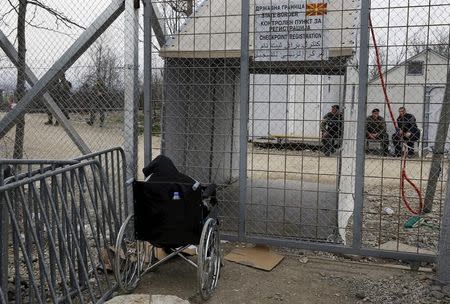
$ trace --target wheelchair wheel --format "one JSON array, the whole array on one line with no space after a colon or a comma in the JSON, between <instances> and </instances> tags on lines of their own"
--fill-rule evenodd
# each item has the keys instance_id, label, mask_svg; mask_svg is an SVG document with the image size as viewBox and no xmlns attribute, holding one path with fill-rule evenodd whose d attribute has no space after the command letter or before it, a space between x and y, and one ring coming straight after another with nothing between
<instances>
[{"instance_id":1,"label":"wheelchair wheel","mask_svg":"<svg viewBox=\"0 0 450 304\"><path fill-rule=\"evenodd\" d=\"M124 292L129 293L136 287L142 274L146 271L148 266L151 264L153 256L153 250L148 242L136 241L134 235L134 215L130 214L126 219L120 228L116 242L114 262L114 271L115 277L120 289Z\"/></svg>"},{"instance_id":2,"label":"wheelchair wheel","mask_svg":"<svg viewBox=\"0 0 450 304\"><path fill-rule=\"evenodd\" d=\"M199 292L202 299L205 300L209 299L214 291L217 285L219 277L221 264L220 241L219 228L216 219L209 218L204 225L198 248L198 272L197 274L199 286Z\"/></svg>"}]
</instances>

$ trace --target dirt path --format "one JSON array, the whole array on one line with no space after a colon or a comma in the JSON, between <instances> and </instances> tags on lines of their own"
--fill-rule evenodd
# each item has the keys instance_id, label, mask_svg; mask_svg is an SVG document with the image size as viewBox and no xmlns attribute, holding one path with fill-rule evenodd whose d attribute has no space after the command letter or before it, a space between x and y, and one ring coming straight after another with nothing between
<instances>
[{"instance_id":1,"label":"dirt path","mask_svg":"<svg viewBox=\"0 0 450 304\"><path fill-rule=\"evenodd\" d=\"M335 183L337 174L337 157L324 157L320 152L304 150L297 151L292 150L263 149L248 144L248 165L249 175L253 178L263 178L292 180ZM61 126L48 126L43 124L47 119L46 114L27 114L26 119L25 147L24 158L51 159L67 159L80 156L80 152L67 135ZM90 127L82 117L74 116L70 119L74 127L92 151L98 151L109 148L123 145L123 126L120 120L114 121L115 116L108 119L104 127L100 127L97 123ZM399 185L400 162L398 158L384 158L366 154L365 171L365 185L382 186L388 184ZM415 158L408 161L408 171L412 179L422 181L423 185L428 179L431 158ZM7 158L12 157L14 138L14 127L0 142L0 157ZM139 168L143 168L143 159L144 145L143 136L140 136L138 145L139 153ZM161 143L161 137L153 136L153 156L158 155ZM0 113L0 120L4 114ZM447 172L445 167L442 172Z\"/></svg>"},{"instance_id":2,"label":"dirt path","mask_svg":"<svg viewBox=\"0 0 450 304\"><path fill-rule=\"evenodd\" d=\"M211 304L245 303L252 304L292 303L314 304L319 303L332 303L336 304L355 303L450 303L450 297L447 302L438 302L429 295L430 273L419 272L390 268L369 262L363 263L346 260L329 255L325 256L309 255L288 255L272 272L267 272L225 261L225 267L223 267L217 293L206 303ZM201 303L196 292L196 270L180 260L175 260L161 266L155 272L145 275L134 293L139 294L151 294L174 295L188 300L192 303Z\"/></svg>"}]
</instances>

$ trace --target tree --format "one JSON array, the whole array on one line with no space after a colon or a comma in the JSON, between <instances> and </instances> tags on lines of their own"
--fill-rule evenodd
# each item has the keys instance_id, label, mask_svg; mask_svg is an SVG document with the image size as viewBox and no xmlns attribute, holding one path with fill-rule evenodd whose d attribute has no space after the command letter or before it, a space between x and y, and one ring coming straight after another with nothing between
<instances>
[{"instance_id":1,"label":"tree","mask_svg":"<svg viewBox=\"0 0 450 304\"><path fill-rule=\"evenodd\" d=\"M179 29L182 22L188 17L192 15L196 0L171 0L167 1L162 6L162 11L165 24L166 28L170 35L174 35Z\"/></svg>"},{"instance_id":2,"label":"tree","mask_svg":"<svg viewBox=\"0 0 450 304\"><path fill-rule=\"evenodd\" d=\"M66 28L70 28L73 26L83 29L84 28L73 21L62 13L48 6L41 0L15 0L7 0L10 8L0 16L0 22L4 23L7 16L11 13L15 12L17 15L16 37L18 46L18 63L17 70L16 91L15 93L17 101L20 101L26 92L26 79L25 75L26 59L26 25L50 31L58 31L61 24ZM16 123L15 138L13 154L13 158L23 158L23 149L25 129L25 118L22 114L18 119ZM50 15L55 19L56 27L54 28L48 28L34 22L35 17L39 10ZM33 8L31 17L27 20L27 14L29 5Z\"/></svg>"},{"instance_id":3,"label":"tree","mask_svg":"<svg viewBox=\"0 0 450 304\"><path fill-rule=\"evenodd\" d=\"M179 13L181 13L185 16L189 16L193 13L193 9L195 0L172 0L167 2L169 5L175 11Z\"/></svg>"},{"instance_id":4,"label":"tree","mask_svg":"<svg viewBox=\"0 0 450 304\"><path fill-rule=\"evenodd\" d=\"M409 41L409 58L427 49L430 49L438 53L447 58L450 56L450 44L449 31L443 28L434 30L430 34L427 39L427 34L422 31L419 31L414 34Z\"/></svg>"},{"instance_id":5,"label":"tree","mask_svg":"<svg viewBox=\"0 0 450 304\"><path fill-rule=\"evenodd\" d=\"M379 75L377 61L375 50L373 52L374 56L371 58L371 62L369 66L369 79L371 80L377 78ZM384 69L386 65L386 53L385 48L383 48L379 47L378 51L380 58L382 69Z\"/></svg>"},{"instance_id":6,"label":"tree","mask_svg":"<svg viewBox=\"0 0 450 304\"><path fill-rule=\"evenodd\" d=\"M94 43L88 52L88 55L91 62L90 66L86 71L83 78L82 90L86 98L82 98L88 103L83 107L92 111L101 110L99 109L105 110L105 103L108 103L107 107L112 108L112 107L123 108L123 99L119 97L123 90L123 83L120 81L122 73L121 61L119 55L115 52L115 48L108 43L109 41L113 42L113 39L108 39L108 36L103 35ZM104 91L102 95L98 95L98 87L100 84Z\"/></svg>"},{"instance_id":7,"label":"tree","mask_svg":"<svg viewBox=\"0 0 450 304\"><path fill-rule=\"evenodd\" d=\"M390 66L394 66L399 64L404 60L406 52L405 46L401 46L397 47L389 46L382 40L377 41L379 60L381 64L381 68L383 73L388 70ZM377 59L375 50L373 48L373 56L370 61L369 70L369 79L371 80L376 78L379 76Z\"/></svg>"},{"instance_id":8,"label":"tree","mask_svg":"<svg viewBox=\"0 0 450 304\"><path fill-rule=\"evenodd\" d=\"M119 62L119 56L115 53L114 48L108 45L106 36L101 36L97 41L92 47L89 53L89 56L93 64L91 68L88 71L86 77L85 82L90 85L94 85L100 81L109 89L117 89L119 84L120 75Z\"/></svg>"}]
</instances>

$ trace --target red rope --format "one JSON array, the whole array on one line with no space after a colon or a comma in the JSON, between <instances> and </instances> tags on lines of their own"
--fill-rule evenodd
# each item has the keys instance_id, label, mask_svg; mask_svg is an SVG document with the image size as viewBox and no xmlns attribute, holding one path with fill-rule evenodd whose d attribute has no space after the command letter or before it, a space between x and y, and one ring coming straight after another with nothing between
<instances>
[{"instance_id":1,"label":"red rope","mask_svg":"<svg viewBox=\"0 0 450 304\"><path fill-rule=\"evenodd\" d=\"M396 120L394 116L390 100L387 92L387 88L385 83L383 74L382 70L381 57L379 51L379 50L375 36L374 29L372 25L372 21L370 16L369 19L369 26L371 31L372 37L373 42L376 54L376 59L378 74L380 78L381 84L383 90L384 98L389 110L390 116L396 130L398 129L397 121Z\"/></svg>"},{"instance_id":2,"label":"red rope","mask_svg":"<svg viewBox=\"0 0 450 304\"><path fill-rule=\"evenodd\" d=\"M401 197L408 211L415 215L419 215L422 211L423 207L423 202L421 190L417 186L408 176L406 171L407 153L409 148L410 147L406 146L402 159L402 166L400 183ZM384 97L389 110L390 116L396 130L398 132L398 125L393 113L391 102L387 92L387 88L385 83L383 74L382 69L381 59L372 23L371 17L369 17L369 25L371 32L373 43L375 50L376 56L376 60L378 73L383 91ZM410 202L407 200L405 192L405 180L411 185L417 194L419 199L419 210L414 210L411 206Z\"/></svg>"},{"instance_id":3,"label":"red rope","mask_svg":"<svg viewBox=\"0 0 450 304\"><path fill-rule=\"evenodd\" d=\"M405 144L405 150L403 154L402 161L402 167L400 184L401 192L401 196L404 203L409 212L415 215L420 215L423 209L423 202L422 195L420 190L417 186L408 176L406 170L407 156L409 147ZM410 204L406 198L405 189L405 180L413 187L418 196L419 200L419 208L417 211L412 209L411 205Z\"/></svg>"}]
</instances>

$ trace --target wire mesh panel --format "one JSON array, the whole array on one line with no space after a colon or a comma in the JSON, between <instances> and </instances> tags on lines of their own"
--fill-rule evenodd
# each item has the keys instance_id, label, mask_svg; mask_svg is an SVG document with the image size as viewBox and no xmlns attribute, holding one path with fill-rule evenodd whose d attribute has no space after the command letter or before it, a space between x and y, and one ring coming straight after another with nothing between
<instances>
[{"instance_id":1,"label":"wire mesh panel","mask_svg":"<svg viewBox=\"0 0 450 304\"><path fill-rule=\"evenodd\" d=\"M125 18L123 1L113 1L34 1L3 1L0 5L0 28L1 32L0 67L1 71L0 80L0 117L1 121L0 144L0 157L9 158L42 158L65 159L74 157L87 153L122 145L124 141L123 132L126 123L124 119L125 57L133 52L125 42L124 22Z\"/></svg>"},{"instance_id":2,"label":"wire mesh panel","mask_svg":"<svg viewBox=\"0 0 450 304\"><path fill-rule=\"evenodd\" d=\"M186 8L187 1L161 1L153 4L164 13L158 20L166 30L166 42L155 52L152 72L154 121L153 128L157 149L159 140L162 148L153 151L153 156L162 153L171 158L179 170L204 183L215 183L219 185L220 213L223 220L222 229L230 233L237 233L239 190L238 186L239 168L239 69L240 39L239 33L240 17L240 1L202 1L195 6Z\"/></svg>"},{"instance_id":3,"label":"wire mesh panel","mask_svg":"<svg viewBox=\"0 0 450 304\"><path fill-rule=\"evenodd\" d=\"M365 176L365 193L363 213L363 246L392 251L434 255L437 251L447 177L447 156L449 144L448 129L448 96L444 97L448 84L449 56L449 24L450 4L446 1L429 1L425 3L421 1L378 1L372 3L371 14L372 30L370 39L369 82L367 92L367 106Z\"/></svg>"},{"instance_id":4,"label":"wire mesh panel","mask_svg":"<svg viewBox=\"0 0 450 304\"><path fill-rule=\"evenodd\" d=\"M359 7L357 2L332 1L255 1L250 3L250 50L252 54L251 63L249 114L248 200L246 220L246 233L252 237L268 237L281 240L294 240L337 243L343 239L339 232L340 224L339 220L343 195L352 192L352 171L346 173L341 165L354 161L355 154L350 152L356 138L348 130L354 129L355 100L354 91L358 79L349 79L350 75L356 76L354 55L357 51L356 43L359 23ZM347 180L340 179L342 172L347 175Z\"/></svg>"},{"instance_id":5,"label":"wire mesh panel","mask_svg":"<svg viewBox=\"0 0 450 304\"><path fill-rule=\"evenodd\" d=\"M227 14L228 7L235 7L234 12L240 12L239 1L214 2L206 1L199 4L189 17L180 17L185 22L171 37L159 53L164 59L162 118L162 152L175 158L184 171L199 178L214 176L214 165L231 158L231 175L217 174L216 179L224 182L223 193L234 193L230 210L231 218L236 220L238 195L245 212L239 214L247 239L256 240L304 241L350 245L357 239L353 247L371 250L391 251L394 240L396 251L409 252L411 248L403 245L421 246L420 242L436 242L438 227L431 219L405 217L400 220L403 202L409 202L408 196L420 196L426 178L438 174L428 191L439 204L444 198L437 199L434 185L441 185L436 194L442 193L445 177L437 164L443 157L435 157L434 168L423 158L422 149L441 155L431 137L437 136L443 95L445 90L448 54L439 54L448 44L448 24L442 24L437 14L445 14L448 4L437 12L438 3L430 4L377 3L371 9L375 37L386 35L393 39L378 48L373 41L368 54L357 43L369 37L369 18L361 20L362 11L359 1L260 1L249 2L250 17L246 19L236 14ZM241 34L249 37L249 116L243 120L242 112L230 107L220 117L229 119L228 124L220 123L215 116L223 96L215 83L218 75L229 85L226 98L231 106L247 88L236 87L239 69L238 55L242 53ZM386 108L405 106L406 100L410 112L418 112L416 128L420 136L406 140L389 122L385 128L379 117L387 117ZM235 156L246 159L247 172L240 163L240 178L248 186L244 191L231 182L238 167L233 167ZM404 144L413 144L422 158L402 161ZM240 139L240 154L234 153L242 122L246 123L248 132L246 150ZM415 188L414 176L411 181L405 167L420 174L420 185ZM357 125L358 109L362 114L366 106L370 117ZM222 141L229 150L216 151L216 140ZM422 229L425 224L435 232L416 234L418 229ZM439 43L430 38L430 33L442 32ZM249 20L250 32L241 31L244 27L240 20ZM367 79L359 65L370 64ZM421 239L418 243L402 236L415 234ZM420 75L435 66L441 69L427 72L428 78L420 79ZM357 172L359 159L364 161L365 168ZM359 185L364 185L365 196L355 195L360 192ZM378 71L387 79L381 86ZM405 60L388 61L394 55ZM392 95L390 104L383 95ZM399 80L389 73L400 73ZM217 133L225 126L228 133ZM436 212L434 221L438 221L441 215ZM419 30L428 34L420 38ZM355 203L359 214L354 214ZM425 43L418 42L425 37Z\"/></svg>"},{"instance_id":6,"label":"wire mesh panel","mask_svg":"<svg viewBox=\"0 0 450 304\"><path fill-rule=\"evenodd\" d=\"M346 224L353 210L356 102L358 75L356 58L359 12L359 2L345 3L341 1L308 3L304 1L250 1L249 32L241 22L241 1L204 1L197 4L189 14L174 5L174 1L161 1L156 6L165 14L158 19L167 34L165 44L155 52L151 82L162 96L153 95L153 106L162 123L152 125L156 135L161 127L161 152L173 158L180 169L202 181L211 181L221 184L222 218L225 231L235 233L243 225L245 234L239 237L271 237L281 240L309 240L334 243L344 241ZM241 79L242 72L241 43L242 35L249 37L249 71L251 75L247 83ZM247 89L251 100L240 100ZM247 107L249 114L247 118L241 111ZM241 134L242 130L248 130L248 134ZM159 78L162 84L155 85ZM246 163L247 170L241 165Z\"/></svg>"}]
</instances>

